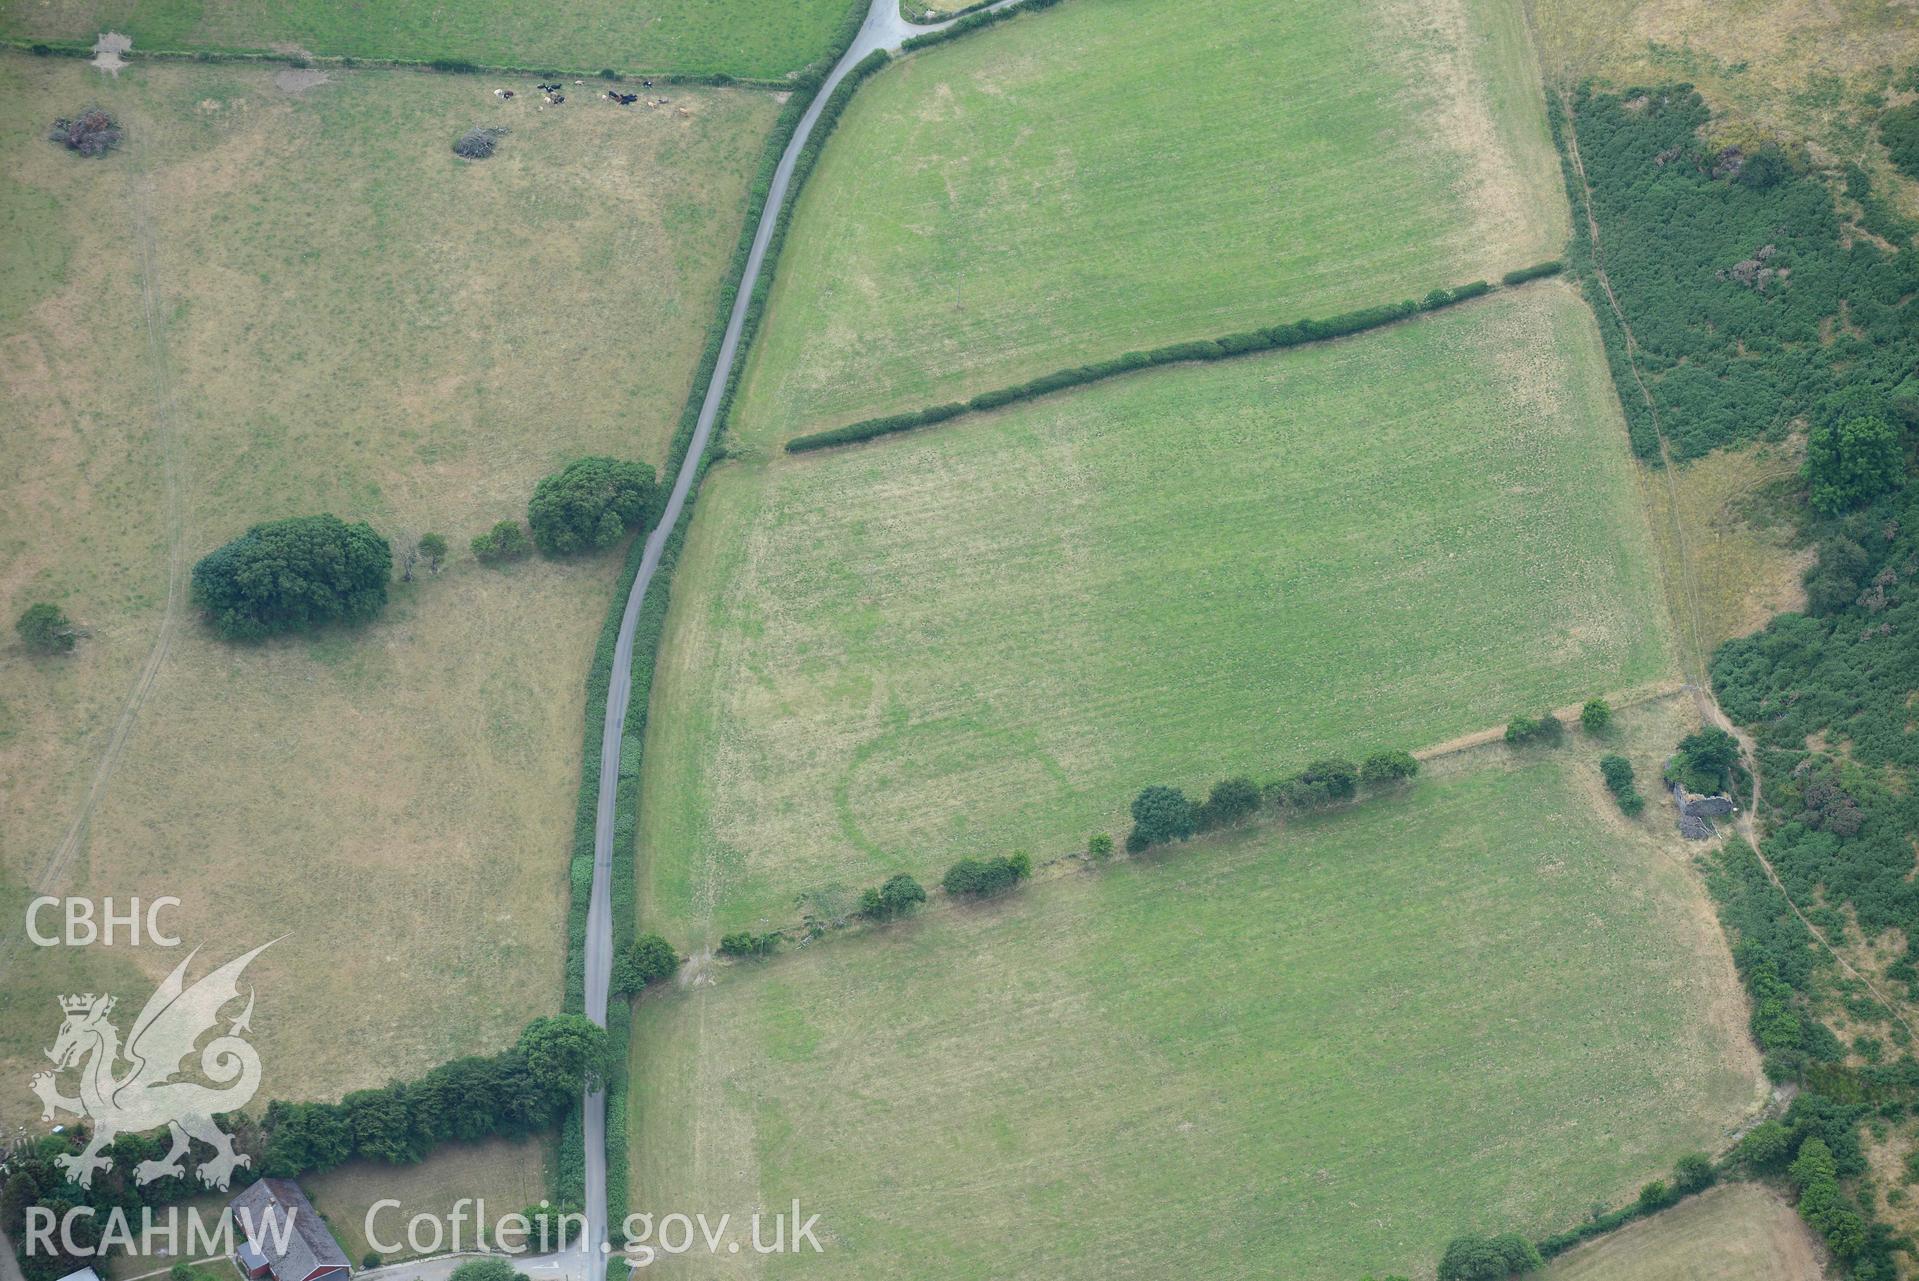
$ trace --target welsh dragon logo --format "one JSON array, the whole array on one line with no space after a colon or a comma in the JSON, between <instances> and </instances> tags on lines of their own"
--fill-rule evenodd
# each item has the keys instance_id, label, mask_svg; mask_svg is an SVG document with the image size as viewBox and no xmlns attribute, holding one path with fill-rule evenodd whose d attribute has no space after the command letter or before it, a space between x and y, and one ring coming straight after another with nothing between
<instances>
[{"instance_id":1,"label":"welsh dragon logo","mask_svg":"<svg viewBox=\"0 0 1919 1281\"><path fill-rule=\"evenodd\" d=\"M242 955L187 986L184 976L197 948L159 986L138 1015L123 1047L117 1028L108 1020L116 1000L91 994L60 998L65 1019L48 1056L56 1068L35 1075L30 1087L43 1103L43 1121L63 1112L92 1120L94 1132L83 1151L56 1159L81 1187L90 1187L94 1172L112 1164L101 1152L121 1133L136 1134L164 1126L170 1130L173 1144L163 1159L142 1161L135 1168L135 1182L142 1185L165 1175L183 1175L191 1138L214 1148L214 1158L200 1163L197 1177L209 1188L226 1190L235 1168L250 1165L250 1157L235 1152L231 1137L214 1122L215 1114L237 1110L252 1099L261 1080L258 1054L240 1034L250 1029L254 995L249 989L245 1009L199 1051L199 1073L213 1085L176 1078L204 1035L216 1028L222 1008L238 997L241 971L271 943ZM79 1068L78 1097L61 1094L58 1074Z\"/></svg>"}]
</instances>

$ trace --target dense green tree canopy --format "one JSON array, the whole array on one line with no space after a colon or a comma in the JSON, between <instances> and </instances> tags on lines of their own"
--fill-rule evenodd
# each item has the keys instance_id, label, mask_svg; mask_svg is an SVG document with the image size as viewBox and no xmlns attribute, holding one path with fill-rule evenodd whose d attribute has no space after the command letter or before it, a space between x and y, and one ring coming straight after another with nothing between
<instances>
[{"instance_id":1,"label":"dense green tree canopy","mask_svg":"<svg viewBox=\"0 0 1919 1281\"><path fill-rule=\"evenodd\" d=\"M69 652L75 647L76 631L63 610L51 603L37 603L28 607L15 622L16 631L29 653L45 655Z\"/></svg>"},{"instance_id":2,"label":"dense green tree canopy","mask_svg":"<svg viewBox=\"0 0 1919 1281\"><path fill-rule=\"evenodd\" d=\"M535 1082L543 1088L558 1093L573 1094L584 1088L592 1088L604 1079L608 1044L605 1030L581 1014L571 1013L535 1019L523 1032L517 1047L524 1055Z\"/></svg>"},{"instance_id":3,"label":"dense green tree canopy","mask_svg":"<svg viewBox=\"0 0 1919 1281\"><path fill-rule=\"evenodd\" d=\"M1903 450L1900 431L1882 418L1855 417L1814 426L1808 434L1805 467L1809 501L1816 511L1830 516L1852 509L1898 487L1903 482Z\"/></svg>"},{"instance_id":4,"label":"dense green tree canopy","mask_svg":"<svg viewBox=\"0 0 1919 1281\"><path fill-rule=\"evenodd\" d=\"M597 456L579 460L539 481L527 510L534 543L544 554L562 556L607 548L618 542L628 530L647 524L655 513L656 493L655 474L650 465Z\"/></svg>"},{"instance_id":5,"label":"dense green tree canopy","mask_svg":"<svg viewBox=\"0 0 1919 1281\"><path fill-rule=\"evenodd\" d=\"M329 513L263 523L204 557L192 571L192 598L214 628L229 639L254 639L315 628L332 622L359 623L375 617L386 605L392 558L389 543L364 522L350 525Z\"/></svg>"}]
</instances>

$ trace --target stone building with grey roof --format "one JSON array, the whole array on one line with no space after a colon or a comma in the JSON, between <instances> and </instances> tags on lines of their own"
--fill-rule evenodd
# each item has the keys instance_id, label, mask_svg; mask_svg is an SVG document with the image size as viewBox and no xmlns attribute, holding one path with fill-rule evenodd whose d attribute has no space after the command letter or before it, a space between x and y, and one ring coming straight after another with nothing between
<instances>
[{"instance_id":1,"label":"stone building with grey roof","mask_svg":"<svg viewBox=\"0 0 1919 1281\"><path fill-rule=\"evenodd\" d=\"M245 1239L235 1256L242 1274L253 1281L271 1276L274 1281L346 1281L352 1271L346 1255L301 1188L294 1181L268 1178L256 1181L230 1200L229 1206Z\"/></svg>"}]
</instances>

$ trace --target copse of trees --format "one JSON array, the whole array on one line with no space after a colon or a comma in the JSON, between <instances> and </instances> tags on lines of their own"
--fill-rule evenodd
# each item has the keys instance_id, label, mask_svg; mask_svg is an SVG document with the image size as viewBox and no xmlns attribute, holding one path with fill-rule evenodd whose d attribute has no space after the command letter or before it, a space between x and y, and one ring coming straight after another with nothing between
<instances>
[{"instance_id":1,"label":"copse of trees","mask_svg":"<svg viewBox=\"0 0 1919 1281\"><path fill-rule=\"evenodd\" d=\"M1031 857L1024 853L1016 854L988 859L962 859L951 866L942 879L942 888L952 897L978 899L1004 893L1031 876Z\"/></svg>"},{"instance_id":2,"label":"copse of trees","mask_svg":"<svg viewBox=\"0 0 1919 1281\"><path fill-rule=\"evenodd\" d=\"M902 873L891 877L881 886L868 888L862 893L859 909L860 915L875 921L887 921L909 914L926 900L925 890L914 877Z\"/></svg>"},{"instance_id":3,"label":"copse of trees","mask_svg":"<svg viewBox=\"0 0 1919 1281\"><path fill-rule=\"evenodd\" d=\"M192 598L212 627L229 640L257 640L273 635L310 630L331 623L360 624L376 616L386 606L393 559L388 542L363 521L350 525L329 513L262 523L199 560L192 573Z\"/></svg>"},{"instance_id":4,"label":"copse of trees","mask_svg":"<svg viewBox=\"0 0 1919 1281\"><path fill-rule=\"evenodd\" d=\"M524 529L516 520L501 520L484 533L475 537L471 542L470 547L477 560L486 565L499 565L522 559L531 553L533 546Z\"/></svg>"},{"instance_id":5,"label":"copse of trees","mask_svg":"<svg viewBox=\"0 0 1919 1281\"><path fill-rule=\"evenodd\" d=\"M28 607L16 620L15 629L28 653L43 656L71 652L75 647L79 631L60 607L50 603L36 603Z\"/></svg>"},{"instance_id":6,"label":"copse of trees","mask_svg":"<svg viewBox=\"0 0 1919 1281\"><path fill-rule=\"evenodd\" d=\"M682 958L664 938L654 932L637 936L616 959L611 976L613 990L619 995L633 996L651 984L671 977L682 964Z\"/></svg>"},{"instance_id":7,"label":"copse of trees","mask_svg":"<svg viewBox=\"0 0 1919 1281\"><path fill-rule=\"evenodd\" d=\"M1887 149L1894 166L1908 178L1919 182L1919 103L1911 103L1887 110L1879 119L1880 140Z\"/></svg>"},{"instance_id":8,"label":"copse of trees","mask_svg":"<svg viewBox=\"0 0 1919 1281\"><path fill-rule=\"evenodd\" d=\"M539 481L528 506L528 521L536 548L549 556L566 556L613 547L629 531L647 525L656 513L657 497L654 468L646 464L596 456L578 460Z\"/></svg>"}]
</instances>

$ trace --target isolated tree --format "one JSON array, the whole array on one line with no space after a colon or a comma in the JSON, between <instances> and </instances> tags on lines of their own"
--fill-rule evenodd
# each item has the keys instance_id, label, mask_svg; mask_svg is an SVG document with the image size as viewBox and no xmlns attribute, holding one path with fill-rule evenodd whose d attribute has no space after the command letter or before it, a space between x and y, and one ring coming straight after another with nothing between
<instances>
[{"instance_id":1,"label":"isolated tree","mask_svg":"<svg viewBox=\"0 0 1919 1281\"><path fill-rule=\"evenodd\" d=\"M1613 713L1608 701L1601 697L1594 697L1586 702L1581 708L1580 721L1582 727L1588 734L1600 734L1612 725Z\"/></svg>"},{"instance_id":2,"label":"isolated tree","mask_svg":"<svg viewBox=\"0 0 1919 1281\"><path fill-rule=\"evenodd\" d=\"M1128 840L1129 848L1140 849L1152 845L1185 840L1193 835L1197 826L1197 811L1190 799L1179 789L1168 786L1155 785L1146 787L1136 795L1131 807L1134 829Z\"/></svg>"},{"instance_id":3,"label":"isolated tree","mask_svg":"<svg viewBox=\"0 0 1919 1281\"><path fill-rule=\"evenodd\" d=\"M1860 505L1903 484L1903 453L1899 430L1882 418L1857 417L1816 426L1808 433L1804 471L1810 505L1822 514L1835 515Z\"/></svg>"},{"instance_id":4,"label":"isolated tree","mask_svg":"<svg viewBox=\"0 0 1919 1281\"><path fill-rule=\"evenodd\" d=\"M564 1014L535 1019L523 1032L516 1046L524 1055L535 1084L551 1093L567 1096L597 1086L605 1079L608 1048L606 1031L581 1014Z\"/></svg>"},{"instance_id":5,"label":"isolated tree","mask_svg":"<svg viewBox=\"0 0 1919 1281\"><path fill-rule=\"evenodd\" d=\"M598 456L579 460L538 482L527 510L534 543L546 555L563 556L611 547L629 530L647 523L654 511L656 495L655 474L650 465Z\"/></svg>"},{"instance_id":6,"label":"isolated tree","mask_svg":"<svg viewBox=\"0 0 1919 1281\"><path fill-rule=\"evenodd\" d=\"M440 571L449 550L447 541L441 534L429 533L418 539L417 552L426 561L429 571L436 574Z\"/></svg>"},{"instance_id":7,"label":"isolated tree","mask_svg":"<svg viewBox=\"0 0 1919 1281\"><path fill-rule=\"evenodd\" d=\"M37 655L49 655L70 652L75 648L77 632L70 620L58 606L48 603L37 603L28 607L16 620L15 629L28 652Z\"/></svg>"},{"instance_id":8,"label":"isolated tree","mask_svg":"<svg viewBox=\"0 0 1919 1281\"><path fill-rule=\"evenodd\" d=\"M667 941L658 934L648 933L636 938L616 960L611 978L614 991L620 995L632 996L651 983L670 977L681 965L682 959Z\"/></svg>"},{"instance_id":9,"label":"isolated tree","mask_svg":"<svg viewBox=\"0 0 1919 1281\"><path fill-rule=\"evenodd\" d=\"M333 622L360 623L375 617L387 603L392 560L389 543L364 522L349 525L334 515L322 514L262 523L201 559L192 572L192 598L210 624L227 639L252 640L278 634L308 630Z\"/></svg>"},{"instance_id":10,"label":"isolated tree","mask_svg":"<svg viewBox=\"0 0 1919 1281\"><path fill-rule=\"evenodd\" d=\"M501 520L486 532L474 538L470 546L475 557L483 564L497 565L521 559L531 553L532 545L521 525L517 521Z\"/></svg>"},{"instance_id":11,"label":"isolated tree","mask_svg":"<svg viewBox=\"0 0 1919 1281\"><path fill-rule=\"evenodd\" d=\"M1360 769L1360 780L1370 785L1380 785L1399 781L1416 776L1419 769L1419 762L1411 753L1401 750L1381 750L1371 754L1362 763Z\"/></svg>"}]
</instances>

